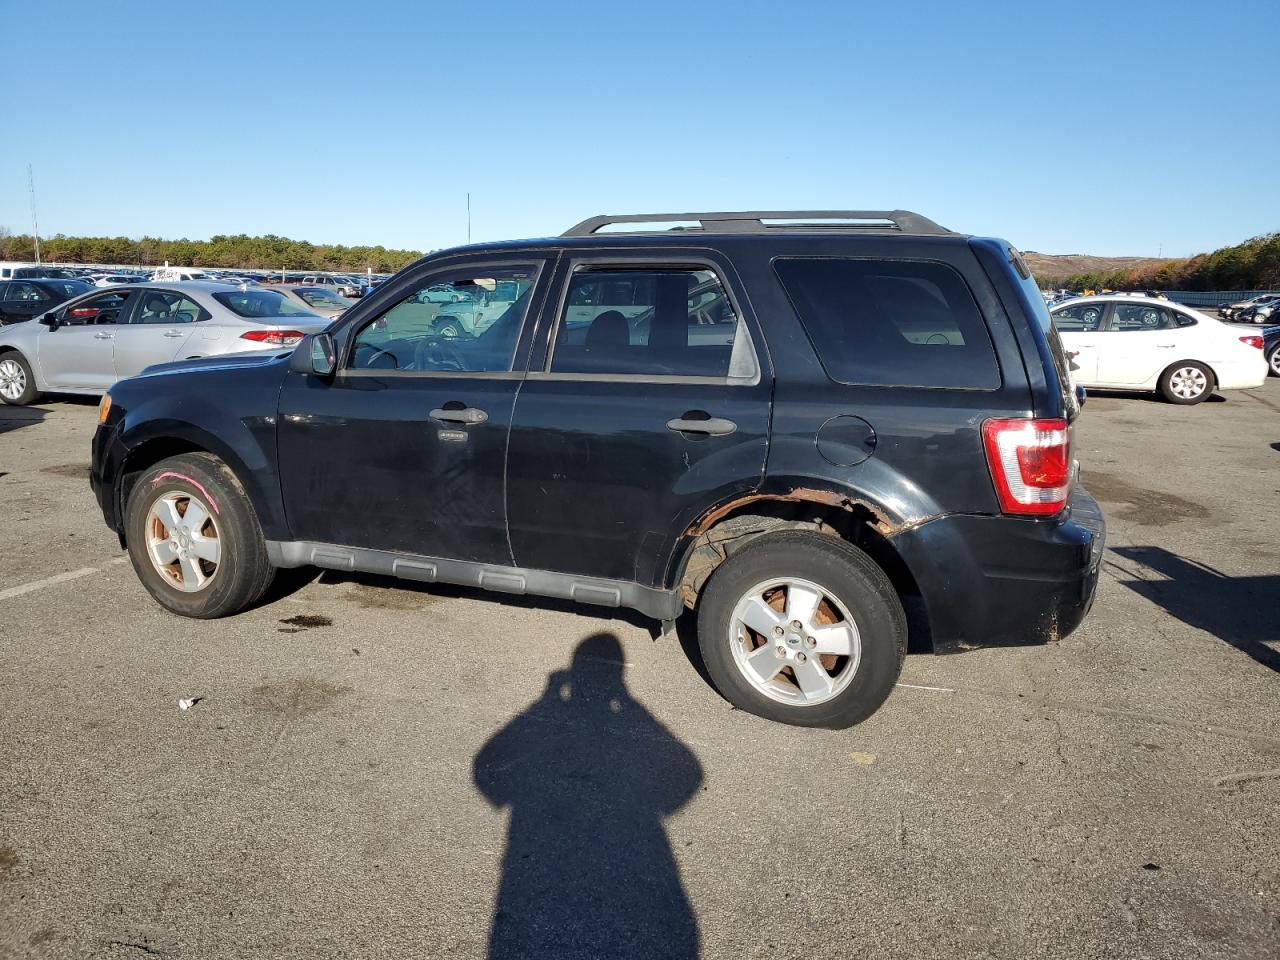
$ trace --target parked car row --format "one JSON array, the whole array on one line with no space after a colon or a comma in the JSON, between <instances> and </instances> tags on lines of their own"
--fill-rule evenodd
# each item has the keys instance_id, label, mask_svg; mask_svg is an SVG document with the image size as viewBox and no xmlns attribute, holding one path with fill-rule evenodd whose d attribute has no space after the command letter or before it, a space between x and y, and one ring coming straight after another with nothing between
<instances>
[{"instance_id":1,"label":"parked car row","mask_svg":"<svg viewBox=\"0 0 1280 960\"><path fill-rule=\"evenodd\" d=\"M1230 321L1261 323L1271 323L1275 304L1280 301L1280 294L1263 294L1219 307L1218 314L1220 318Z\"/></svg>"}]
</instances>

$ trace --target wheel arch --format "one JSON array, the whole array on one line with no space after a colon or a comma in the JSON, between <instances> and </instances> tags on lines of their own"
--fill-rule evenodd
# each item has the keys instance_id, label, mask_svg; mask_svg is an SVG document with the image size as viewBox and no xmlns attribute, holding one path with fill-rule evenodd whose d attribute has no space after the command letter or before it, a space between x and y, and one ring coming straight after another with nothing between
<instances>
[{"instance_id":1,"label":"wheel arch","mask_svg":"<svg viewBox=\"0 0 1280 960\"><path fill-rule=\"evenodd\" d=\"M847 492L801 487L785 493L752 493L717 505L707 511L684 532L670 568L667 583L679 592L686 606L692 608L710 576L733 552L760 536L787 529L807 529L841 539L862 550L885 573L905 606L921 594L916 576L892 540L904 526L875 501Z\"/></svg>"},{"instance_id":2,"label":"wheel arch","mask_svg":"<svg viewBox=\"0 0 1280 960\"><path fill-rule=\"evenodd\" d=\"M116 512L120 525L117 531L123 544L127 535L123 520L128 499L140 475L161 461L187 453L206 453L215 456L225 464L246 494L266 535L278 539L288 539L282 531L283 515L277 487L274 497L264 488L255 471L233 447L197 427L170 423L167 428L129 439L127 452L122 460L115 485Z\"/></svg>"}]
</instances>

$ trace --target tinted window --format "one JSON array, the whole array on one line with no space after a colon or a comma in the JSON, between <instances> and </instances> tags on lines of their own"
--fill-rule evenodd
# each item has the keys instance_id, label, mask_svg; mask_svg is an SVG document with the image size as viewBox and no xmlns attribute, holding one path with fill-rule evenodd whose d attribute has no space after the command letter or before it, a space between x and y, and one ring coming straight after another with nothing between
<instances>
[{"instance_id":1,"label":"tinted window","mask_svg":"<svg viewBox=\"0 0 1280 960\"><path fill-rule=\"evenodd\" d=\"M175 292L165 291L148 291L143 294L134 322L141 324L169 324L193 322L200 317L200 308L191 300Z\"/></svg>"},{"instance_id":2,"label":"tinted window","mask_svg":"<svg viewBox=\"0 0 1280 960\"><path fill-rule=\"evenodd\" d=\"M1123 303L1115 303L1110 328L1114 332L1136 332L1174 329L1177 325L1173 319L1171 311L1164 308L1142 303L1133 304Z\"/></svg>"},{"instance_id":3,"label":"tinted window","mask_svg":"<svg viewBox=\"0 0 1280 960\"><path fill-rule=\"evenodd\" d=\"M751 341L718 276L705 268L636 270L580 271L572 276L558 327L550 372L753 379L757 369Z\"/></svg>"},{"instance_id":4,"label":"tinted window","mask_svg":"<svg viewBox=\"0 0 1280 960\"><path fill-rule=\"evenodd\" d=\"M315 307L335 308L344 310L352 305L352 301L334 292L318 288L313 289L299 288L295 291L299 297L309 305Z\"/></svg>"},{"instance_id":5,"label":"tinted window","mask_svg":"<svg viewBox=\"0 0 1280 960\"><path fill-rule=\"evenodd\" d=\"M1088 302L1070 304L1052 311L1053 322L1059 331L1068 332L1090 332L1098 330L1105 307L1105 303Z\"/></svg>"},{"instance_id":6,"label":"tinted window","mask_svg":"<svg viewBox=\"0 0 1280 960\"><path fill-rule=\"evenodd\" d=\"M936 262L845 259L779 259L774 266L827 373L833 380L852 384L995 389L1000 383L998 365L985 323L963 278L952 268Z\"/></svg>"},{"instance_id":7,"label":"tinted window","mask_svg":"<svg viewBox=\"0 0 1280 960\"><path fill-rule=\"evenodd\" d=\"M355 339L349 369L357 371L460 372L509 372L522 323L527 312L537 277L537 267L530 266L451 272L445 275L437 274L362 329Z\"/></svg>"},{"instance_id":8,"label":"tinted window","mask_svg":"<svg viewBox=\"0 0 1280 960\"><path fill-rule=\"evenodd\" d=\"M38 289L34 284L26 282L10 282L5 295L6 302L39 302L50 299L49 295Z\"/></svg>"},{"instance_id":9,"label":"tinted window","mask_svg":"<svg viewBox=\"0 0 1280 960\"><path fill-rule=\"evenodd\" d=\"M213 293L214 299L240 317L252 319L270 319L282 317L300 316L310 318L316 317L300 305L293 303L284 295L277 291L248 289L243 291Z\"/></svg>"}]
</instances>

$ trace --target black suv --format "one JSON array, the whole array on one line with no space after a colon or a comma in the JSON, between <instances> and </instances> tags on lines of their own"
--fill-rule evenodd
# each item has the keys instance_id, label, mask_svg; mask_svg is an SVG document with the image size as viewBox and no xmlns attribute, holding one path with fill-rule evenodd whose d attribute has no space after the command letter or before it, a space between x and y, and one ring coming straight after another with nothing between
<instances>
[{"instance_id":1,"label":"black suv","mask_svg":"<svg viewBox=\"0 0 1280 960\"><path fill-rule=\"evenodd\" d=\"M236 613L260 599L278 568L311 565L635 609L670 626L685 609L695 611L701 657L722 695L741 708L785 723L838 727L859 722L881 706L898 677L907 640L903 598L915 598L934 649L1059 639L1080 624L1093 599L1105 529L1096 504L1080 487L1069 444L1079 405L1050 316L1021 256L1005 242L959 235L904 210L687 214L592 218L559 238L478 245L438 252L411 265L294 351L163 364L115 385L104 400L93 450L92 487L147 589L169 611L203 619ZM453 297L475 305L474 335L441 335L432 315Z\"/></svg>"}]
</instances>

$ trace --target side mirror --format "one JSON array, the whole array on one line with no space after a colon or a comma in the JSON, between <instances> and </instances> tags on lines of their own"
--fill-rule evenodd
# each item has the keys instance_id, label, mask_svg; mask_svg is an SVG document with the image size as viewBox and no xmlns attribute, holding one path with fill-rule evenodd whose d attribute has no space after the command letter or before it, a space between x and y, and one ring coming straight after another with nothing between
<instances>
[{"instance_id":1,"label":"side mirror","mask_svg":"<svg viewBox=\"0 0 1280 960\"><path fill-rule=\"evenodd\" d=\"M38 322L48 327L51 332L58 330L60 323L55 312L50 312L41 316Z\"/></svg>"},{"instance_id":2,"label":"side mirror","mask_svg":"<svg viewBox=\"0 0 1280 960\"><path fill-rule=\"evenodd\" d=\"M1087 397L1087 392L1085 387L1081 386L1076 386L1075 391L1077 400L1080 407L1084 407Z\"/></svg>"},{"instance_id":3,"label":"side mirror","mask_svg":"<svg viewBox=\"0 0 1280 960\"><path fill-rule=\"evenodd\" d=\"M318 333L302 338L290 359L290 371L327 378L332 377L336 370L336 346L331 335L327 333Z\"/></svg>"}]
</instances>

